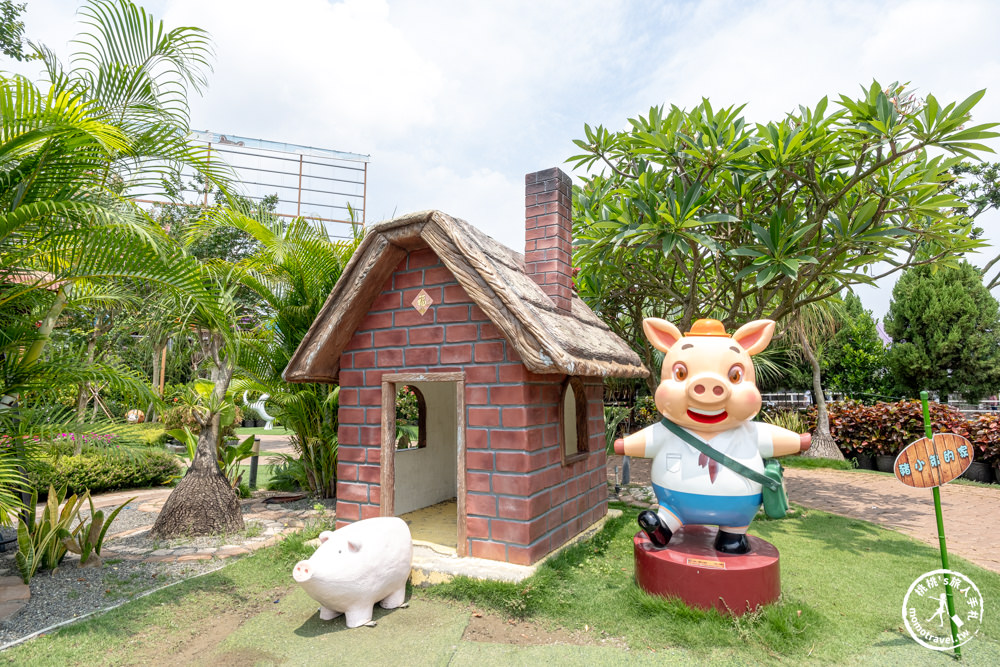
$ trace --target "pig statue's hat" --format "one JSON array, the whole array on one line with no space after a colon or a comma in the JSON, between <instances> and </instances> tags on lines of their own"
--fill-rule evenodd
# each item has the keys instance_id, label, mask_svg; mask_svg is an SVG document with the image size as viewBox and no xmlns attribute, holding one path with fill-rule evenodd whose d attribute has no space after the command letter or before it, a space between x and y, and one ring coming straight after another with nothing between
<instances>
[{"instance_id":1,"label":"pig statue's hat","mask_svg":"<svg viewBox=\"0 0 1000 667\"><path fill-rule=\"evenodd\" d=\"M725 337L730 337L723 325L719 320L711 319L698 319L693 324L690 331L685 335L692 336Z\"/></svg>"}]
</instances>

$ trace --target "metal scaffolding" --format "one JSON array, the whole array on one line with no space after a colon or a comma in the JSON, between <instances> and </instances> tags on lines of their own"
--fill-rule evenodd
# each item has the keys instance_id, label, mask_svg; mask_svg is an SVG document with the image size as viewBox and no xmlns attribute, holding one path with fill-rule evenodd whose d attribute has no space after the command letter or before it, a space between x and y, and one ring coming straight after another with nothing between
<instances>
[{"instance_id":1,"label":"metal scaffolding","mask_svg":"<svg viewBox=\"0 0 1000 667\"><path fill-rule=\"evenodd\" d=\"M367 168L371 156L205 131L192 132L193 140L207 147L210 160L220 159L232 169L241 194L254 202L271 195L278 196L276 214L283 217L302 217L323 224L331 238L352 238L354 226L362 226L366 220ZM209 192L192 188L185 182L182 192L189 203L192 195L204 197L203 204L209 205ZM171 202L151 199L139 199L143 202L166 204Z\"/></svg>"}]
</instances>

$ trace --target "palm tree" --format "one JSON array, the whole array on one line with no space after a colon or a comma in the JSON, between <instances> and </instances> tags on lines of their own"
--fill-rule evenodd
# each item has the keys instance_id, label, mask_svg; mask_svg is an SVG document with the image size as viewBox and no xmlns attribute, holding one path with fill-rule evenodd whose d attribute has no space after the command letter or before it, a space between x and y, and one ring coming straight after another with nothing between
<instances>
[{"instance_id":1,"label":"palm tree","mask_svg":"<svg viewBox=\"0 0 1000 667\"><path fill-rule=\"evenodd\" d=\"M85 280L90 291L125 281L162 286L201 303L211 303L194 260L185 256L128 196L186 164L221 183L219 171L187 143L187 91L203 85L209 52L204 32L194 27L165 31L162 25L126 0L94 0L80 9L85 28L67 73L50 50L34 47L45 62L50 82L45 92L23 77L0 77L0 309L10 318L48 306L43 323L26 346L23 329L11 328L17 339L6 336L5 358L18 357L23 370L37 362L61 313L72 300L74 287ZM4 388L5 403L13 401L11 387Z\"/></svg>"},{"instance_id":2,"label":"palm tree","mask_svg":"<svg viewBox=\"0 0 1000 667\"><path fill-rule=\"evenodd\" d=\"M128 0L90 0L80 11L84 26L68 71L45 47L33 47L46 65L49 80L43 88L20 76L0 76L0 325L0 358L2 365L0 412L14 410L21 392L76 372L69 382L88 381L85 364L56 363L42 354L65 308L72 307L75 292L92 293L124 281L164 288L171 294L207 309L215 303L196 262L178 249L128 196L153 186L184 164L223 186L223 174L188 143L187 94L204 86L211 53L205 33L193 27L168 30ZM119 375L105 368L100 374Z\"/></svg>"},{"instance_id":3,"label":"palm tree","mask_svg":"<svg viewBox=\"0 0 1000 667\"><path fill-rule=\"evenodd\" d=\"M218 298L211 308L196 304L180 321L181 327L194 335L200 344L208 364L213 391L192 412L200 427L195 455L188 470L166 501L152 528L152 535L165 538L181 535L199 535L237 532L243 529L242 513L235 491L219 467L217 452L222 414L244 336L237 326L235 291L240 287L233 267L224 262L210 261L203 265L204 275L210 276L213 284L210 290Z\"/></svg>"},{"instance_id":4,"label":"palm tree","mask_svg":"<svg viewBox=\"0 0 1000 667\"><path fill-rule=\"evenodd\" d=\"M269 395L269 409L282 424L294 432L295 457L285 457L287 464L296 466L312 492L322 497L334 497L336 484L338 388L325 384L293 384L283 381L282 374L295 350L311 326L360 241L360 234L351 241L332 242L323 229L302 218L285 220L260 209L253 211L229 208L203 220L192 229L191 239L226 226L248 234L260 244L260 252L236 265L241 272L241 282L262 301L268 317L253 339L245 339L239 369L232 386L235 391Z\"/></svg>"},{"instance_id":5,"label":"palm tree","mask_svg":"<svg viewBox=\"0 0 1000 667\"><path fill-rule=\"evenodd\" d=\"M812 372L812 381L813 393L817 408L817 424L810 449L805 452L804 456L844 460L843 454L837 446L830 430L829 415L822 383L821 357L824 341L832 339L838 327L838 314L843 311L842 301L830 298L822 301L812 303L799 310L791 321L791 331L800 344L797 354L809 363Z\"/></svg>"}]
</instances>

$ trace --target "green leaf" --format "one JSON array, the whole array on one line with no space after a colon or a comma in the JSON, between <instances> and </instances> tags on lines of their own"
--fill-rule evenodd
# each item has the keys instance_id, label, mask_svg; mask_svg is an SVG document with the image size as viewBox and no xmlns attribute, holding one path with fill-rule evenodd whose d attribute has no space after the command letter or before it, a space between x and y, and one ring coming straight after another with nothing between
<instances>
[{"instance_id":1,"label":"green leaf","mask_svg":"<svg viewBox=\"0 0 1000 667\"><path fill-rule=\"evenodd\" d=\"M736 223L741 222L739 218L732 215L720 213L713 213L701 217L697 219L697 222L704 223Z\"/></svg>"}]
</instances>

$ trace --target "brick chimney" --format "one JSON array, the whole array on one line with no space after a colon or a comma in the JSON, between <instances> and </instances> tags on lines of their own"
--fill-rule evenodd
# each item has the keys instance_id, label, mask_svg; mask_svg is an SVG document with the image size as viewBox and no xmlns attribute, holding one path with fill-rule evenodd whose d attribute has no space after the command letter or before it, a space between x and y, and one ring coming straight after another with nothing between
<instances>
[{"instance_id":1,"label":"brick chimney","mask_svg":"<svg viewBox=\"0 0 1000 667\"><path fill-rule=\"evenodd\" d=\"M570 177L557 167L525 175L526 206L525 261L527 273L551 299L557 308L568 313L571 309L571 301L573 294L573 281L571 261L572 243L572 185Z\"/></svg>"}]
</instances>

